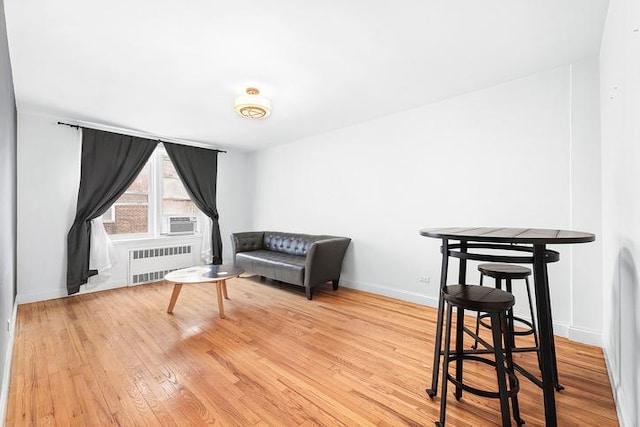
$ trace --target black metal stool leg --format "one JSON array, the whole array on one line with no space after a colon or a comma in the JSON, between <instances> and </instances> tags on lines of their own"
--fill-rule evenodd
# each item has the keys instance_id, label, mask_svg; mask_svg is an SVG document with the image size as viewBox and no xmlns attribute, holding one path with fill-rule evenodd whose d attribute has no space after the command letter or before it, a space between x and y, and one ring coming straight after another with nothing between
<instances>
[{"instance_id":1,"label":"black metal stool leg","mask_svg":"<svg viewBox=\"0 0 640 427\"><path fill-rule=\"evenodd\" d=\"M457 307L456 334L456 348L455 352L457 356L456 363L456 379L459 383L463 383L463 362L464 358L460 357L463 353L464 325L464 309L460 307ZM456 399L460 400L462 396L462 388L456 385L455 395Z\"/></svg>"},{"instance_id":2,"label":"black metal stool leg","mask_svg":"<svg viewBox=\"0 0 640 427\"><path fill-rule=\"evenodd\" d=\"M475 333L476 337L478 337L479 336L480 318L481 313L477 311L476 318ZM477 349L478 344L478 340L475 337L474 342L474 343L471 348L475 350L476 349ZM479 286L483 286L483 279L484 275L481 273L480 275Z\"/></svg>"},{"instance_id":3,"label":"black metal stool leg","mask_svg":"<svg viewBox=\"0 0 640 427\"><path fill-rule=\"evenodd\" d=\"M515 329L515 325L513 307L506 312L507 319L507 323L510 333L512 337L512 349L515 348L515 334L514 336ZM506 278L506 291L513 294L512 287L512 279Z\"/></svg>"},{"instance_id":4,"label":"black metal stool leg","mask_svg":"<svg viewBox=\"0 0 640 427\"><path fill-rule=\"evenodd\" d=\"M513 360L512 349L515 346L514 341L514 336L507 326L505 317L501 315L502 329L503 329L505 348L505 354L507 369L513 374L515 373ZM509 379L509 391L511 395L514 419L519 426L520 426L526 423L520 418L520 414L517 393L519 389L519 385L515 377L516 376L508 375Z\"/></svg>"},{"instance_id":5,"label":"black metal stool leg","mask_svg":"<svg viewBox=\"0 0 640 427\"><path fill-rule=\"evenodd\" d=\"M494 311L491 316L493 343L495 354L495 358L500 399L502 422L503 427L511 427L511 420L509 404L509 395L506 383L506 376L502 346L503 335L502 326L502 321L500 313Z\"/></svg>"},{"instance_id":6,"label":"black metal stool leg","mask_svg":"<svg viewBox=\"0 0 640 427\"><path fill-rule=\"evenodd\" d=\"M447 392L448 378L447 380L448 372L448 367L450 359L451 323L452 325L452 306L448 304L447 313L445 340L445 347L443 357L442 373L443 371L440 412L440 419L435 424L440 427L445 427L446 406Z\"/></svg>"}]
</instances>

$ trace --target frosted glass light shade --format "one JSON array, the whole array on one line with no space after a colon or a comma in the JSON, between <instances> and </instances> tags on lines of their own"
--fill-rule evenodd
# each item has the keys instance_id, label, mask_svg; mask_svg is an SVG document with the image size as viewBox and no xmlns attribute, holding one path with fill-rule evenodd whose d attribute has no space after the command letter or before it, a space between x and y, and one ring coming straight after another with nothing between
<instances>
[{"instance_id":1,"label":"frosted glass light shade","mask_svg":"<svg viewBox=\"0 0 640 427\"><path fill-rule=\"evenodd\" d=\"M234 109L236 113L243 117L253 119L260 119L268 117L271 112L271 104L270 100L259 95L259 90L255 88L247 88L246 93L248 94L239 96L235 99Z\"/></svg>"}]
</instances>

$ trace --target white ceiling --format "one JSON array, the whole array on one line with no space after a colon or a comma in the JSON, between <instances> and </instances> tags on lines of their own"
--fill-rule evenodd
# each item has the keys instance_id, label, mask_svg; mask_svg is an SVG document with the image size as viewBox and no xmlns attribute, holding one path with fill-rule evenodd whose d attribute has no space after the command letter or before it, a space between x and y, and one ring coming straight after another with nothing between
<instances>
[{"instance_id":1,"label":"white ceiling","mask_svg":"<svg viewBox=\"0 0 640 427\"><path fill-rule=\"evenodd\" d=\"M608 0L326 0L222 1L112 0L105 2L82 0L4 0L18 111L36 111L60 117L135 130L161 136L205 142L219 147L256 149L287 142L394 113L568 63L573 60L597 55ZM273 102L272 116L259 122L242 119L233 113L233 100L249 85L255 85Z\"/></svg>"}]
</instances>

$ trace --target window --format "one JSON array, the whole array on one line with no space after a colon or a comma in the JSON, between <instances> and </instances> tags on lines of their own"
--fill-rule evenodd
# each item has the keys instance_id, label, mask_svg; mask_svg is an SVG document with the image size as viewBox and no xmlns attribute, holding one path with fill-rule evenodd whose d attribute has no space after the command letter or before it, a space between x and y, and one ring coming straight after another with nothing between
<instances>
[{"instance_id":1,"label":"window","mask_svg":"<svg viewBox=\"0 0 640 427\"><path fill-rule=\"evenodd\" d=\"M149 204L150 174L151 164L155 155L155 151L150 159L131 185L103 216L103 221L106 232L111 235L136 234L147 234L149 231Z\"/></svg>"},{"instance_id":2,"label":"window","mask_svg":"<svg viewBox=\"0 0 640 427\"><path fill-rule=\"evenodd\" d=\"M159 144L143 169L131 185L103 216L103 223L108 234L114 237L118 236L135 237L156 237L160 235L170 233L170 218L179 216L182 221L194 222L194 233L199 230L200 211L191 200L163 146Z\"/></svg>"},{"instance_id":3,"label":"window","mask_svg":"<svg viewBox=\"0 0 640 427\"><path fill-rule=\"evenodd\" d=\"M191 218L193 221L197 221L199 210L191 200L170 159L166 152L163 149L160 155L162 179L161 217L162 218L161 227L162 233L170 233L169 223L171 217Z\"/></svg>"}]
</instances>

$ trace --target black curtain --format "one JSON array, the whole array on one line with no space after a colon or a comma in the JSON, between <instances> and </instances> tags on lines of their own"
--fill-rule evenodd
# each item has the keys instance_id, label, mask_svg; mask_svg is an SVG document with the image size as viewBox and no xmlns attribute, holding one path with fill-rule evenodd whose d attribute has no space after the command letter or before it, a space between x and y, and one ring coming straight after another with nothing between
<instances>
[{"instance_id":1,"label":"black curtain","mask_svg":"<svg viewBox=\"0 0 640 427\"><path fill-rule=\"evenodd\" d=\"M81 285L86 283L89 277L97 273L89 270L89 258L91 225L90 221L105 213L114 202L122 195L135 179L144 166L156 147L157 141L91 129L83 128L82 139L81 175L75 220L68 234L67 281L68 295L77 293Z\"/></svg>"},{"instance_id":2,"label":"black curtain","mask_svg":"<svg viewBox=\"0 0 640 427\"><path fill-rule=\"evenodd\" d=\"M219 217L216 204L217 182L217 164L219 151L171 143L163 142L165 148L180 178L196 206L212 220L212 264L222 264L222 244L218 219Z\"/></svg>"}]
</instances>

